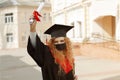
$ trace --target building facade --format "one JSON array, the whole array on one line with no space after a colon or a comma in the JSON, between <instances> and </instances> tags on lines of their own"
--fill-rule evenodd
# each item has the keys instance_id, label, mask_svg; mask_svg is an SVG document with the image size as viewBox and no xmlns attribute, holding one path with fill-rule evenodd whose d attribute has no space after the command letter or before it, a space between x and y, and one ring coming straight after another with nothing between
<instances>
[{"instance_id":1,"label":"building facade","mask_svg":"<svg viewBox=\"0 0 120 80\"><path fill-rule=\"evenodd\" d=\"M39 2L36 0L30 1L32 2L25 0L27 1L17 0L5 0L0 3L0 21L1 19L0 24L0 48L2 49L11 48L15 48L26 47L28 38L29 37L30 29L29 24L29 20L30 16L32 16L33 11L36 10L40 2ZM51 26L51 15L50 17L51 7L50 2L51 1L47 0L45 2L45 4L41 12L39 13L44 17L41 17L41 22L38 22L37 27L37 33L39 34L44 32L44 30L50 26ZM41 38L44 39L44 38L45 37Z\"/></svg>"},{"instance_id":2,"label":"building facade","mask_svg":"<svg viewBox=\"0 0 120 80\"><path fill-rule=\"evenodd\" d=\"M113 40L114 41L119 41L120 39L120 1L118 0L58 0L51 0L52 8L52 24L57 23L63 24L74 25L74 28L66 34L70 37L70 39L76 42L83 42L88 40L89 41L93 42L97 41L97 42Z\"/></svg>"}]
</instances>

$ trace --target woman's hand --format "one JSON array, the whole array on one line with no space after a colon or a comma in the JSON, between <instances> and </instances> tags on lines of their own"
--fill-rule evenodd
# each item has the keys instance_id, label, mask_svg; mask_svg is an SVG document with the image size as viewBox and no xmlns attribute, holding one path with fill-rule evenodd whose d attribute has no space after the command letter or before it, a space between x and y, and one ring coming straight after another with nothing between
<instances>
[{"instance_id":1,"label":"woman's hand","mask_svg":"<svg viewBox=\"0 0 120 80\"><path fill-rule=\"evenodd\" d=\"M33 18L35 17L32 17L29 19L30 23L30 32L36 32L36 27L37 21Z\"/></svg>"}]
</instances>

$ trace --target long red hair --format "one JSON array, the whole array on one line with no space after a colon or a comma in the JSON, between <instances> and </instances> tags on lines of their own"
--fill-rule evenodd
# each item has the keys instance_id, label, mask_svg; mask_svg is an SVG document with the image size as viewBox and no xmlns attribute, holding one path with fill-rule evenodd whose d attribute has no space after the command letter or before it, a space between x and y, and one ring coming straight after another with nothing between
<instances>
[{"instance_id":1,"label":"long red hair","mask_svg":"<svg viewBox=\"0 0 120 80\"><path fill-rule=\"evenodd\" d=\"M71 43L69 38L65 37L66 49L62 52L57 50L54 45L55 38L50 39L48 43L48 45L51 51L53 56L54 56L55 60L58 59L60 60L60 62L64 63L65 58L67 58L69 61L72 67L73 67L74 60L73 55Z\"/></svg>"}]
</instances>

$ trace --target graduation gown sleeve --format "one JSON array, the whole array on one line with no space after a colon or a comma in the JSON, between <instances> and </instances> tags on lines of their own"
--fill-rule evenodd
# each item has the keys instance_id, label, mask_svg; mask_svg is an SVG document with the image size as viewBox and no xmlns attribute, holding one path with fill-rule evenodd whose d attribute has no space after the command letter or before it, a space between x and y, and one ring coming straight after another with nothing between
<instances>
[{"instance_id":1,"label":"graduation gown sleeve","mask_svg":"<svg viewBox=\"0 0 120 80\"><path fill-rule=\"evenodd\" d=\"M44 50L46 46L46 45L43 44L37 34L36 37L36 46L34 48L33 45L32 46L30 38L29 36L28 41L27 50L29 54L40 67L42 67L44 64L44 56L45 50Z\"/></svg>"}]
</instances>

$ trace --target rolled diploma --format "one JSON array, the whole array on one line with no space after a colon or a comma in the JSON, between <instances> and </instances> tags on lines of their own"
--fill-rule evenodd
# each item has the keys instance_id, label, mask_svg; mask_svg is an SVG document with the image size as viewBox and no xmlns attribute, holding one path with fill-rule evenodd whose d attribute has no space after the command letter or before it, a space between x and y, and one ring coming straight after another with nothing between
<instances>
[{"instance_id":1,"label":"rolled diploma","mask_svg":"<svg viewBox=\"0 0 120 80\"><path fill-rule=\"evenodd\" d=\"M41 2L39 5L39 6L36 11L39 12L41 11L44 5L44 2Z\"/></svg>"},{"instance_id":2,"label":"rolled diploma","mask_svg":"<svg viewBox=\"0 0 120 80\"><path fill-rule=\"evenodd\" d=\"M40 3L36 11L39 13L42 9L44 5L44 2L40 2ZM34 20L31 18L29 21L30 24L32 24Z\"/></svg>"}]
</instances>

